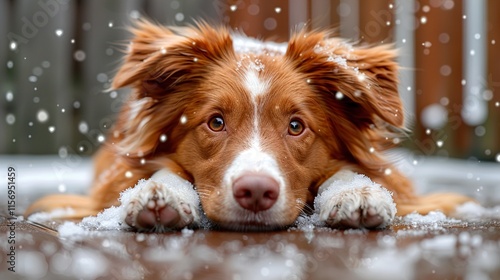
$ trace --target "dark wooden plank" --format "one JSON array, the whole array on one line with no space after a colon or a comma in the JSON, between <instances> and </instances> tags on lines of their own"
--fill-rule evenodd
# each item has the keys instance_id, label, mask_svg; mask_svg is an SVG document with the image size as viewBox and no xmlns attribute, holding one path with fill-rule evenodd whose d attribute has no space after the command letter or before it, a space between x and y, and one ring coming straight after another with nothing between
<instances>
[{"instance_id":1,"label":"dark wooden plank","mask_svg":"<svg viewBox=\"0 0 500 280\"><path fill-rule=\"evenodd\" d=\"M97 231L58 238L52 231L19 219L15 223L16 257L16 273L8 271L7 254L12 251L6 246L0 246L0 278L5 279L214 279L328 279L341 279L460 279L472 275L482 275L496 280L500 275L500 267L496 264L500 250L500 225L498 221L483 221L441 224L407 224L397 223L390 229L382 231L344 231L324 229L265 232L232 232L200 230L158 234L140 233L121 231ZM5 216L0 216L0 235L10 235L10 223Z\"/></svg>"},{"instance_id":2,"label":"dark wooden plank","mask_svg":"<svg viewBox=\"0 0 500 280\"><path fill-rule=\"evenodd\" d=\"M224 1L226 2L222 7L224 14L224 22L234 29L238 30L251 37L258 38L264 38L281 42L288 40L289 36L290 25L288 17L291 7L286 2L273 0L271 1L259 2L258 6L254 1Z\"/></svg>"},{"instance_id":3,"label":"dark wooden plank","mask_svg":"<svg viewBox=\"0 0 500 280\"><path fill-rule=\"evenodd\" d=\"M462 2L456 1L451 9L439 7L432 1L420 1L420 8L416 14L418 21L415 38L416 97L416 111L417 121L415 129L415 143L417 152L428 155L454 156L458 157L467 155L471 142L472 129L464 124L461 117L462 102L462 70L463 65L462 24L463 20L462 7ZM426 132L429 127L422 123L424 109L433 104L442 108L447 112L447 119L444 120L443 127L434 129ZM436 114L429 114L426 119L437 119Z\"/></svg>"},{"instance_id":4,"label":"dark wooden plank","mask_svg":"<svg viewBox=\"0 0 500 280\"><path fill-rule=\"evenodd\" d=\"M381 0L377 1L360 1L359 6L360 4L359 14L360 38L362 42L371 43L386 43L391 42L393 38L394 20L393 10L388 6L394 2L390 0Z\"/></svg>"},{"instance_id":5,"label":"dark wooden plank","mask_svg":"<svg viewBox=\"0 0 500 280\"><path fill-rule=\"evenodd\" d=\"M500 162L500 78L500 64L497 62L500 61L500 17L498 17L498 11L500 11L500 1L487 1L487 9L488 13L486 42L488 53L487 77L486 78L488 88L492 96L487 96L489 114L488 119L485 125L486 133L486 138L482 146L483 150L477 157Z\"/></svg>"}]
</instances>

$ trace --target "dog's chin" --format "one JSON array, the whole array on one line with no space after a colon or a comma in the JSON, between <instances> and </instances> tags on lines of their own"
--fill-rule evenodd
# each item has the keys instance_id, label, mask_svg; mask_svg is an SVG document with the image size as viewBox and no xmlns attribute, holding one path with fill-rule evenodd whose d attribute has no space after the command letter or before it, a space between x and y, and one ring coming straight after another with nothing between
<instances>
[{"instance_id":1,"label":"dog's chin","mask_svg":"<svg viewBox=\"0 0 500 280\"><path fill-rule=\"evenodd\" d=\"M220 230L234 231L241 232L259 232L274 231L278 231L283 230L289 227L289 225L272 224L256 222L226 222L222 223L214 223L214 228Z\"/></svg>"},{"instance_id":2,"label":"dog's chin","mask_svg":"<svg viewBox=\"0 0 500 280\"><path fill-rule=\"evenodd\" d=\"M212 223L214 229L231 231L252 232L277 231L285 229L289 227L291 224L285 221L267 216L257 215L245 213L240 213L242 214L239 219L210 219Z\"/></svg>"}]
</instances>

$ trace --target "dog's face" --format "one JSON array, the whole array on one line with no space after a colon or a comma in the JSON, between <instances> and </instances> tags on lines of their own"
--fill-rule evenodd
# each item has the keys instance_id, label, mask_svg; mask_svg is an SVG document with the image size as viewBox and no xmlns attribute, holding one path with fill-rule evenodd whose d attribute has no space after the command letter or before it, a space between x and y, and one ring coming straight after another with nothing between
<instances>
[{"instance_id":1,"label":"dog's face","mask_svg":"<svg viewBox=\"0 0 500 280\"><path fill-rule=\"evenodd\" d=\"M230 34L224 29L215 29L208 27L167 29L141 22L126 61L114 80L114 88L132 85L135 91L120 117L118 124L120 135L117 146L121 153L139 159L165 156L177 163L196 185L206 216L221 227L236 229L248 229L277 228L291 224L311 201L319 184L345 165L354 164L364 166L377 161L373 149L381 149L386 136L381 135L390 127L401 127L403 122L401 104L396 91L396 69L393 52L384 47L376 49L356 49L336 39L326 39L323 33L300 33L291 40L285 52L264 47L252 52L236 52Z\"/></svg>"}]
</instances>

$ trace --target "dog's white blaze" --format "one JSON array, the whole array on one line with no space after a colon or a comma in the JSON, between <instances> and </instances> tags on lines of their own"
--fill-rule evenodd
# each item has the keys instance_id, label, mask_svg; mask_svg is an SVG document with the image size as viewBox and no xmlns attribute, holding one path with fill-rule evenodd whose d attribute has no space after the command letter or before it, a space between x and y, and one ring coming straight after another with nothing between
<instances>
[{"instance_id":1,"label":"dog's white blaze","mask_svg":"<svg viewBox=\"0 0 500 280\"><path fill-rule=\"evenodd\" d=\"M256 97L265 94L268 90L269 86L269 82L261 79L257 76L259 72L253 67L249 67L246 72L244 78L244 84L247 89L251 95L255 102Z\"/></svg>"},{"instance_id":2,"label":"dog's white blaze","mask_svg":"<svg viewBox=\"0 0 500 280\"><path fill-rule=\"evenodd\" d=\"M278 182L280 193L274 206L268 211L277 212L282 211L285 205L286 198L285 181L281 171L277 162L272 155L262 151L258 142L259 140L252 137L249 148L241 152L233 161L225 173L223 181L224 185L225 193L230 194L233 192L232 187L234 181L244 174L252 172L264 174L271 177ZM230 204L232 208L239 208L232 195L228 195L225 200ZM237 214L236 216L229 219L238 220Z\"/></svg>"},{"instance_id":3,"label":"dog's white blaze","mask_svg":"<svg viewBox=\"0 0 500 280\"><path fill-rule=\"evenodd\" d=\"M268 91L269 85L269 81L262 81L258 76L258 72L254 69L250 67L247 71L244 78L244 83L250 94L253 104L253 128L247 142L248 148L239 153L227 169L223 178L225 193L232 194L232 188L233 182L245 173L258 173L269 176L278 182L280 193L276 202L271 209L267 210L262 218L268 218L273 219L274 216L278 216L285 208L286 197L285 180L278 163L272 155L263 151L262 149L259 129L260 125L258 106L259 101L257 97L264 94ZM238 221L244 213L240 211L231 211L227 213L230 220ZM226 202L234 209L240 209L240 207L234 199L232 195L227 195Z\"/></svg>"}]
</instances>

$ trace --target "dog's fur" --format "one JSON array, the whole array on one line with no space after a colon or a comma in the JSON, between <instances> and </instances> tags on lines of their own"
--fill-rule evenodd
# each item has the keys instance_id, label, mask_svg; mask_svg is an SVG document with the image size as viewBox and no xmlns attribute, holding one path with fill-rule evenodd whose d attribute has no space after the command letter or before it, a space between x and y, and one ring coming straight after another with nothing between
<instances>
[{"instance_id":1,"label":"dog's fur","mask_svg":"<svg viewBox=\"0 0 500 280\"><path fill-rule=\"evenodd\" d=\"M410 182L385 160L382 153L394 144L404 129L403 107L397 90L398 67L395 61L396 53L390 46L354 47L342 40L330 37L328 32L296 32L282 52L279 45L247 39L243 48L234 46L234 41L242 38L221 27L213 27L203 23L190 27L163 27L141 20L132 31L135 36L128 50L124 63L114 78L112 88L133 87L133 93L123 108L107 141L95 157L95 182L89 196L54 195L43 198L31 206L27 213L69 206L74 208L76 217L91 215L118 203L119 194L142 178L152 178L127 208L126 222L139 229L163 227L172 229L196 225L201 214L196 201L176 192L177 188L189 189L199 197L203 211L214 224L231 229L274 229L292 224L301 213L311 208L318 192L331 195L315 205L320 216L329 226L365 227L372 228L387 226L395 215L391 197L374 183L356 180L363 174L392 192L398 214L403 215L415 211L422 213L438 209L448 213L468 198L453 194L442 194L422 197L415 194ZM248 205L245 201L253 187L265 189L262 197ZM341 191L326 191L340 185L359 184ZM236 194L242 186L246 193Z\"/></svg>"}]
</instances>

